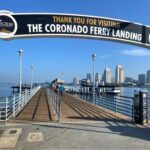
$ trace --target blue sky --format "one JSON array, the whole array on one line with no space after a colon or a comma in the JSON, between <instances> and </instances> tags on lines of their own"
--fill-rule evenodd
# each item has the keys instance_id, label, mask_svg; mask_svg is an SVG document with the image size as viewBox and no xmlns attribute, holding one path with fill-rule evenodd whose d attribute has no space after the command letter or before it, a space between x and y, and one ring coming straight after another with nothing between
<instances>
[{"instance_id":1,"label":"blue sky","mask_svg":"<svg viewBox=\"0 0 150 150\"><path fill-rule=\"evenodd\" d=\"M61 38L30 38L26 39L18 39L7 41L0 40L0 82L18 82L18 74L19 70L18 63L18 53L19 48L23 49L23 82L30 82L30 74L31 70L30 67L33 63L34 67L34 81L49 81L56 77L62 78L62 73L64 73L64 77L68 82L72 81L72 78L75 77L84 78L86 75L86 73L92 72L92 61L91 56L94 51L97 55L96 64L96 72L100 72L102 74L105 68L106 67L110 67L114 76L114 71L117 64L120 64L124 66L126 76L137 78L138 74L142 73L146 73L147 70L150 69L150 51L147 49L125 44L100 40L79 39ZM150 0L82 0L17 0L0 0L0 10L7 10L18 13L21 12L32 12L63 13L67 13L89 15L100 16L119 19L128 20L133 22L137 22L141 23L145 25L150 25L150 21L149 17L150 11Z\"/></svg>"}]
</instances>

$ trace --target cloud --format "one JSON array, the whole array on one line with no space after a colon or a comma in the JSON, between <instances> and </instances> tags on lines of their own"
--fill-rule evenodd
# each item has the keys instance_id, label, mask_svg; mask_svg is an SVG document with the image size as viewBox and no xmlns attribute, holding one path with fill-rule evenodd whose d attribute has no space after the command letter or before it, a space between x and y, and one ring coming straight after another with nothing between
<instances>
[{"instance_id":1,"label":"cloud","mask_svg":"<svg viewBox=\"0 0 150 150\"><path fill-rule=\"evenodd\" d=\"M110 57L112 55L102 55L98 57L104 59Z\"/></svg>"},{"instance_id":2,"label":"cloud","mask_svg":"<svg viewBox=\"0 0 150 150\"><path fill-rule=\"evenodd\" d=\"M124 50L120 53L124 55L137 56L150 56L150 51L143 49L133 49L131 50Z\"/></svg>"}]
</instances>

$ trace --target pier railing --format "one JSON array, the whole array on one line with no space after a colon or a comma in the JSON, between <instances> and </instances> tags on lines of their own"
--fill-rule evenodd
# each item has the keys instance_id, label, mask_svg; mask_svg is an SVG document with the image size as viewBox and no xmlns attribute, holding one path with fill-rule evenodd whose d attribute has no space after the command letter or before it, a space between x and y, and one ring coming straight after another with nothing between
<instances>
[{"instance_id":1,"label":"pier railing","mask_svg":"<svg viewBox=\"0 0 150 150\"><path fill-rule=\"evenodd\" d=\"M75 95L82 99L87 101L103 107L104 109L108 109L112 111L117 114L118 113L122 114L126 116L133 121L134 121L134 97L125 96L115 95L97 95L95 99L93 99L91 95L85 94L81 94L83 95ZM150 95L148 95L147 103L148 117L149 122L150 120Z\"/></svg>"},{"instance_id":2,"label":"pier railing","mask_svg":"<svg viewBox=\"0 0 150 150\"><path fill-rule=\"evenodd\" d=\"M46 89L48 90L46 90L48 102L52 109L52 111L53 111L55 116L56 116L55 120L58 121L60 120L61 107L60 106L60 98L58 94L57 94L52 90L48 88Z\"/></svg>"},{"instance_id":3,"label":"pier railing","mask_svg":"<svg viewBox=\"0 0 150 150\"><path fill-rule=\"evenodd\" d=\"M133 109L134 111L133 107L134 109L133 102L133 97L121 96L112 96L112 95L110 96L106 95L108 96L102 95L98 96L94 99L90 96L84 95L80 95L80 98L84 99L90 102L103 107L104 109L108 109L114 112L114 113L118 113L123 114L127 116L133 120L134 116L134 112Z\"/></svg>"},{"instance_id":4,"label":"pier railing","mask_svg":"<svg viewBox=\"0 0 150 150\"><path fill-rule=\"evenodd\" d=\"M37 87L36 87L30 90L27 90L23 91L21 95L19 94L13 95L12 97L2 98L0 100L0 122L6 122L11 118L15 117L24 107L31 99L39 90L41 87L39 86Z\"/></svg>"}]
</instances>

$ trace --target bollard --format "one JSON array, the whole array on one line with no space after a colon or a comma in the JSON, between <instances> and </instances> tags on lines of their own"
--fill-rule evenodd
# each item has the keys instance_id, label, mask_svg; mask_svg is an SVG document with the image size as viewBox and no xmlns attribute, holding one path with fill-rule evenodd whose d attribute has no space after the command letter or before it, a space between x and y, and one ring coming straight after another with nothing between
<instances>
[{"instance_id":1,"label":"bollard","mask_svg":"<svg viewBox=\"0 0 150 150\"><path fill-rule=\"evenodd\" d=\"M136 90L134 93L134 105L133 103L134 107L134 119L135 123L140 124L144 125L142 124L148 123L148 111L147 107L148 103L148 99L147 97L148 93L147 95L148 92L144 90Z\"/></svg>"}]
</instances>

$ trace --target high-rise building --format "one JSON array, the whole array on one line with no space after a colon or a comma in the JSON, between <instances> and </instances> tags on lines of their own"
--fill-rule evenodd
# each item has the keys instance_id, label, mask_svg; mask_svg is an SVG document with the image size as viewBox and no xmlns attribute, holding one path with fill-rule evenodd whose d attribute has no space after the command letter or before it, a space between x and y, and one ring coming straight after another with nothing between
<instances>
[{"instance_id":1,"label":"high-rise building","mask_svg":"<svg viewBox=\"0 0 150 150\"><path fill-rule=\"evenodd\" d=\"M124 70L122 66L121 65L117 65L115 75L115 79L117 84L119 84L124 83L125 75L124 74Z\"/></svg>"},{"instance_id":2,"label":"high-rise building","mask_svg":"<svg viewBox=\"0 0 150 150\"><path fill-rule=\"evenodd\" d=\"M87 80L91 80L89 81L92 82L92 75L89 73L87 73Z\"/></svg>"},{"instance_id":3,"label":"high-rise building","mask_svg":"<svg viewBox=\"0 0 150 150\"><path fill-rule=\"evenodd\" d=\"M144 74L139 74L138 79L138 83L141 85L145 85L146 81L146 75Z\"/></svg>"},{"instance_id":4,"label":"high-rise building","mask_svg":"<svg viewBox=\"0 0 150 150\"><path fill-rule=\"evenodd\" d=\"M106 68L104 72L104 83L106 84L111 83L111 72L110 68Z\"/></svg>"},{"instance_id":5,"label":"high-rise building","mask_svg":"<svg viewBox=\"0 0 150 150\"><path fill-rule=\"evenodd\" d=\"M125 80L126 83L132 83L136 81L131 77L126 77Z\"/></svg>"},{"instance_id":6,"label":"high-rise building","mask_svg":"<svg viewBox=\"0 0 150 150\"><path fill-rule=\"evenodd\" d=\"M73 78L73 83L74 85L78 85L79 83L79 78Z\"/></svg>"},{"instance_id":7,"label":"high-rise building","mask_svg":"<svg viewBox=\"0 0 150 150\"><path fill-rule=\"evenodd\" d=\"M150 70L148 70L147 73L147 84L150 84Z\"/></svg>"},{"instance_id":8,"label":"high-rise building","mask_svg":"<svg viewBox=\"0 0 150 150\"><path fill-rule=\"evenodd\" d=\"M113 76L111 79L111 83L115 83L115 78Z\"/></svg>"},{"instance_id":9,"label":"high-rise building","mask_svg":"<svg viewBox=\"0 0 150 150\"><path fill-rule=\"evenodd\" d=\"M96 73L95 77L95 81L97 85L100 84L101 78L100 79L100 74L98 73Z\"/></svg>"}]
</instances>

